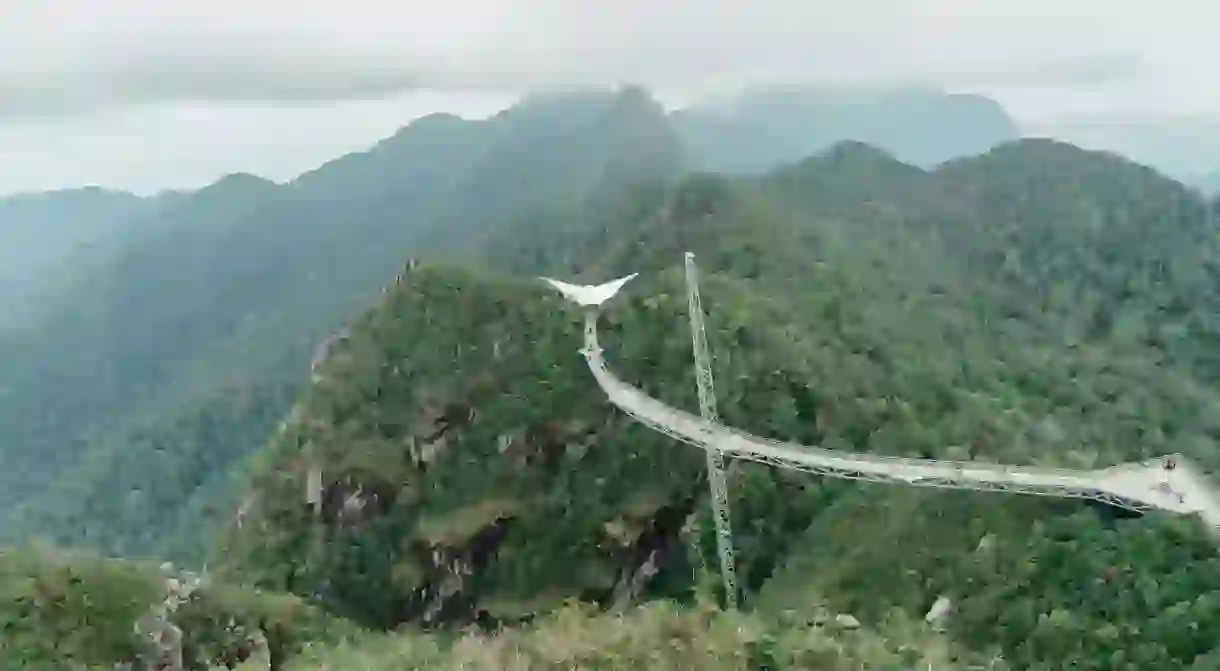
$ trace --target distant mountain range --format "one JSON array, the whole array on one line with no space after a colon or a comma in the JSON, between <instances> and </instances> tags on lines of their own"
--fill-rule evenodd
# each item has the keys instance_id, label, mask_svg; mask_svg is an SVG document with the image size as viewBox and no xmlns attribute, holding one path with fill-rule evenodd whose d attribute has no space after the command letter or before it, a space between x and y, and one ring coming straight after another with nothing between
<instances>
[{"instance_id":1,"label":"distant mountain range","mask_svg":"<svg viewBox=\"0 0 1220 671\"><path fill-rule=\"evenodd\" d=\"M127 193L94 188L84 188L14 196L0 199L0 291L0 330L30 317L37 304L38 286L69 271L74 259L94 256L111 245L116 245L139 227L139 210L147 204L143 199Z\"/></svg>"},{"instance_id":2,"label":"distant mountain range","mask_svg":"<svg viewBox=\"0 0 1220 671\"><path fill-rule=\"evenodd\" d=\"M761 172L822 151L839 141L856 140L885 150L902 162L929 168L956 157L980 154L1000 143L1015 139L1021 134L1017 126L998 103L976 95L951 95L927 90L879 90L875 91L762 89L747 92L731 99L699 105L674 113L673 121L698 167L719 172Z\"/></svg>"},{"instance_id":3,"label":"distant mountain range","mask_svg":"<svg viewBox=\"0 0 1220 671\"><path fill-rule=\"evenodd\" d=\"M616 190L632 180L665 178L683 170L682 151L660 106L639 90L537 97L483 122L437 114L417 121L367 151L346 155L281 186L251 175L232 175L196 192L143 201L121 200L133 208L124 224L130 228L43 293L37 319L0 339L0 425L3 429L0 505L7 510L33 496L43 500L20 513L35 528L75 529L63 538L88 538L120 553L140 552L177 525L163 512L186 504L198 490L222 485L199 480L197 473L217 474L259 445L287 411L317 342L359 312L414 251L466 256L500 228L519 218L543 218L567 211L594 194ZM115 480L132 471L124 464L165 454L167 443L207 461L209 466L161 480L177 503L162 499L157 510L139 505L144 498L114 499ZM128 537L87 521L113 503L120 508L108 517L137 535ZM78 216L59 225L89 231L94 220ZM55 509L61 522L32 521ZM27 220L8 220L1 226L34 226ZM154 515L164 526L145 524Z\"/></svg>"},{"instance_id":4,"label":"distant mountain range","mask_svg":"<svg viewBox=\"0 0 1220 671\"><path fill-rule=\"evenodd\" d=\"M504 270L521 270L585 260L590 239L612 240L613 205L631 184L670 180L690 171L761 173L854 140L864 149L843 154L862 178L839 181L848 194L886 174L902 183L905 172L976 154L1015 139L1020 131L999 105L984 98L919 91L760 90L668 114L641 89L537 95L483 122L438 113L417 120L369 149L337 158L283 185L237 173L199 190L144 198L95 188L10 197L0 201L0 229L13 244L0 249L6 269L0 276L0 354L0 423L8 475L0 475L0 505L24 503L22 529L56 529L65 539L97 536L105 526L77 517L85 508L98 512L141 444L160 455L169 443L195 445L200 459L221 460L200 471L218 474L259 444L292 403L316 343L354 316L411 255L471 260L494 248ZM103 516L122 533L101 532L114 552L144 551L176 524L162 513L185 505L198 517L222 481L199 482L184 473L172 501L164 498L156 512L132 504ZM200 429L219 423L229 428L200 437ZM80 511L67 513L62 500L74 501Z\"/></svg>"},{"instance_id":5,"label":"distant mountain range","mask_svg":"<svg viewBox=\"0 0 1220 671\"><path fill-rule=\"evenodd\" d=\"M673 153L683 167L726 172L761 172L815 153L841 140L857 140L883 148L901 160L927 168L956 156L976 154L1019 135L1017 127L998 104L984 98L919 90L874 91L758 89L724 100L700 104L652 121L672 129L673 135L654 150ZM0 250L0 328L11 325L35 307L40 283L63 272L68 256L75 253L72 264L105 258L100 252L122 246L125 237L147 225L149 231L161 227L154 212L172 201L197 201L190 192L172 192L150 199L96 187L11 196L0 199L0 232L7 242ZM430 199L440 186L433 181L473 159L476 147L498 135L505 143L496 150L511 158L514 150L510 143L532 143L536 137L517 132L514 120L530 116L541 132L565 133L565 126L585 122L575 113L576 99L584 99L585 114L595 114L600 94L531 96L484 127L441 113L421 119L370 150L339 158L294 180L284 192L310 191L311 198L324 200L335 178L344 199L383 198L396 191L406 198L413 191ZM250 176L239 179L226 178L198 193L222 193L221 201L236 193L240 181L259 182ZM406 153L432 152L433 163L395 174ZM562 98L562 114L539 111ZM492 197L466 204L475 207L479 201L504 205ZM384 183L392 174L401 181L396 187ZM493 160L481 169L493 172L500 170ZM252 197L259 198L258 186L248 185ZM344 177L331 178L341 172L351 173L347 184ZM640 106L627 97L620 104ZM180 210L174 217L195 215Z\"/></svg>"}]
</instances>

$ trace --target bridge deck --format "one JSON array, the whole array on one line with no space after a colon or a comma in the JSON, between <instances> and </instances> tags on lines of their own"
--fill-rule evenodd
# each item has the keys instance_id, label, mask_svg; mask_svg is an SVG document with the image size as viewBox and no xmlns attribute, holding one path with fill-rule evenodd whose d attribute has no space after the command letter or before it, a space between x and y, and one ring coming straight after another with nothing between
<instances>
[{"instance_id":1,"label":"bridge deck","mask_svg":"<svg viewBox=\"0 0 1220 671\"><path fill-rule=\"evenodd\" d=\"M1161 459L1125 464L1098 470L1069 470L968 461L942 461L844 452L772 440L719 424L667 405L616 377L607 367L596 335L597 310L587 311L584 353L593 376L611 403L644 424L688 444L718 450L729 456L827 476L905 485L999 491L1070 498L1091 499L1137 511L1159 509L1181 514L1198 514L1209 525L1220 530L1220 501L1188 462L1179 458L1177 468L1166 470Z\"/></svg>"}]
</instances>

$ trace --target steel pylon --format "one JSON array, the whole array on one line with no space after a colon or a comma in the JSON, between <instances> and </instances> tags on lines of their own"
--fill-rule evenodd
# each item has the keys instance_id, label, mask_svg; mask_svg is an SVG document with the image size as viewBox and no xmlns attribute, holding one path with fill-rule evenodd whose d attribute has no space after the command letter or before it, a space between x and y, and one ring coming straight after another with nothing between
<instances>
[{"instance_id":1,"label":"steel pylon","mask_svg":"<svg viewBox=\"0 0 1220 671\"><path fill-rule=\"evenodd\" d=\"M738 599L734 552L723 454L712 445L705 449L709 485L711 496L720 568L725 591L726 607L731 610L737 609ZM699 404L702 417L709 422L718 422L718 417L709 350L706 337L703 311L698 286L698 276L693 253L687 252L685 256L685 268L688 302Z\"/></svg>"}]
</instances>

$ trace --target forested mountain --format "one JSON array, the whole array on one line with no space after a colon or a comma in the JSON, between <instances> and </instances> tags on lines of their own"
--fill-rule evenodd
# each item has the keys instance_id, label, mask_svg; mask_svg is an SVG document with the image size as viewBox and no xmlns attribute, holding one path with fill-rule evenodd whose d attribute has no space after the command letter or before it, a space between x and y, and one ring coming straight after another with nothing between
<instances>
[{"instance_id":1,"label":"forested mountain","mask_svg":"<svg viewBox=\"0 0 1220 671\"><path fill-rule=\"evenodd\" d=\"M843 140L863 142L885 149L903 161L928 168L957 157L979 154L998 144L1016 139L1020 134L1016 124L998 103L980 96L914 89L823 89L798 87L750 89L728 100L699 104L674 114L674 122L700 168L724 172L760 172L818 153Z\"/></svg>"},{"instance_id":2,"label":"forested mountain","mask_svg":"<svg viewBox=\"0 0 1220 671\"><path fill-rule=\"evenodd\" d=\"M680 148L665 122L664 111L639 90L532 98L492 119L475 122L440 116L422 119L367 152L346 156L282 186L248 175L232 175L200 191L179 197L142 225L152 231L70 285L38 328L0 340L0 386L15 391L0 398L4 469L0 501L6 511L23 502L15 534L50 530L65 542L87 536L114 552L148 552L148 541L179 525L166 512L188 508L193 492L220 487L211 481L259 445L284 412L305 377L314 346L359 311L414 250L461 256L506 222L569 209L600 192L618 188L625 180L659 178L677 172L682 164ZM174 443L193 446L191 459L172 457L169 471L132 470L123 464L162 462ZM159 484L164 497L149 500L146 490ZM150 514L163 522L150 528Z\"/></svg>"},{"instance_id":3,"label":"forested mountain","mask_svg":"<svg viewBox=\"0 0 1220 671\"><path fill-rule=\"evenodd\" d=\"M1178 359L1208 336L1183 332L1177 345L1093 327L1097 310L1156 305L1168 291L1190 300L1191 283L1171 274L1149 285L1145 272L1211 254L1210 213L1187 189L1135 165L1054 143L1026 140L926 173L854 142L754 181L695 175L676 184L633 189L612 209L599 202L581 220L588 245L569 245L553 260L519 248L488 250L486 266L523 268L601 281L631 270L645 273L603 316L603 343L616 371L672 405L695 409L679 260L686 249L701 258L721 412L726 422L752 432L845 450L1093 468L1178 451L1215 469L1218 393L1205 367ZM515 622L574 597L610 605L643 586L643 595L690 598L691 566L714 561L699 453L645 429L606 407L580 358L580 316L535 282L426 265L406 273L380 304L358 320L259 463L241 526L225 545L240 574L267 586L316 596L330 608L368 626L481 617ZM774 617L808 616L825 607L882 627L894 608L918 618L941 595L958 604L949 630L954 643L977 653L998 651L1017 668L1183 668L1213 650L1220 621L1220 581L1213 538L1195 522L1158 515L1126 520L1103 508L1026 498L852 485L743 466L732 489L740 572L752 608ZM1057 291L1097 299L1078 317L1042 298ZM702 531L701 554L689 554L683 523L693 513ZM321 475L318 509L306 505L310 472ZM1153 332L1175 317L1150 309L1143 314ZM1159 244L1131 248L1152 226L1161 232ZM1007 268L990 255L1003 246L1018 256Z\"/></svg>"},{"instance_id":4,"label":"forested mountain","mask_svg":"<svg viewBox=\"0 0 1220 671\"><path fill-rule=\"evenodd\" d=\"M129 235L139 228L140 211L153 208L155 199L142 199L131 194L95 188L84 188L33 194L21 194L0 198L0 300L0 330L11 329L25 323L39 312L39 306L63 284L64 275L71 275L74 266L122 245Z\"/></svg>"},{"instance_id":5,"label":"forested mountain","mask_svg":"<svg viewBox=\"0 0 1220 671\"><path fill-rule=\"evenodd\" d=\"M227 584L255 584L262 592L208 614L251 622L267 597L328 611L326 628L538 623L491 638L455 642L416 633L301 653L300 664L387 669L408 659L455 666L481 644L487 669L510 657L570 665L650 659L645 651L677 641L669 666L716 667L697 650L723 650L724 668L908 668L922 661L940 668L1203 669L1220 654L1220 564L1213 536L1193 519L1129 515L1077 502L854 484L740 465L730 489L746 615L709 616L696 605L715 561L702 454L637 425L604 402L580 357L581 315L535 279L536 274L597 282L635 271L642 275L602 311L602 342L614 371L673 406L696 408L680 255L693 250L700 264L721 416L726 423L763 435L843 450L1083 468L1181 452L1211 471L1220 465L1214 299L1215 207L1178 183L1118 157L1037 139L1005 143L983 154L924 170L863 142L846 142L757 177L688 172L691 144L641 91L611 95L541 96L484 123L430 116L364 153L344 157L284 186L236 175L160 210L151 233L92 281L36 339L8 341L0 381L23 394L4 397L5 502L28 501L14 531L54 530L60 541L88 540L114 553L168 550L195 557L218 535L215 572ZM34 576L41 604L69 594L72 608L31 612L20 580L0 611L37 651L81 609L98 618L89 575L27 561L13 570ZM615 617L580 616L566 600L606 610L659 596L679 602ZM942 634L919 623L939 596L955 604ZM314 344L342 325L302 395ZM809 626L824 621L863 623L855 633ZM544 648L562 637L566 657Z\"/></svg>"},{"instance_id":6,"label":"forested mountain","mask_svg":"<svg viewBox=\"0 0 1220 671\"><path fill-rule=\"evenodd\" d=\"M121 554L169 550L157 541L170 529L196 525L229 479L221 475L262 441L305 381L306 366L316 344L367 305L370 296L413 254L462 259L493 248L507 270L527 270L549 260L579 261L588 221L607 230L631 203L616 194L634 184L675 176L693 164L743 160L755 146L748 127L726 127L695 138L689 131L702 111L668 115L640 89L536 96L484 122L437 114L419 120L366 151L346 155L283 185L248 175L231 175L204 189L143 200L97 191L40 196L42 222L59 212L89 212L112 244L85 256L47 286L34 328L0 337L0 388L19 391L0 396L1 454L9 467L0 479L0 504L14 512L0 519L0 538L50 532L63 542L87 541ZM767 119L785 145L757 168L856 133L885 143L907 137L900 132L878 135L882 117L910 119L919 106L990 109L985 104L928 94L862 97L761 93L741 103L739 122L756 125ZM842 125L844 105L871 109L872 126ZM734 148L707 151L706 142L741 136ZM991 139L976 145L939 145L945 154L987 147Z\"/></svg>"}]
</instances>

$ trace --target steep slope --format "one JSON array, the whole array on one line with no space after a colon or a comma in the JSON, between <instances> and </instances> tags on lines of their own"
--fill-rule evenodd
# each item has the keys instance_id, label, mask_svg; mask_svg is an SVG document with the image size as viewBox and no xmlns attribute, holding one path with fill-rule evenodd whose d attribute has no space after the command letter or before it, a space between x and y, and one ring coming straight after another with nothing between
<instances>
[{"instance_id":1,"label":"steep slope","mask_svg":"<svg viewBox=\"0 0 1220 671\"><path fill-rule=\"evenodd\" d=\"M995 645L1013 668L1185 668L1218 653L1216 601L1220 593L1220 576L1215 569L1215 539L1187 520L1115 519L1111 514L1075 505L1051 505L1035 500L1000 501L993 495L897 490L885 496L848 495L835 502L792 544L803 551L793 553L758 597L757 608L764 612L808 612L811 603L852 612L864 622L874 622L895 605L916 616L927 612L937 598L948 597L953 605L946 631L963 646L980 650Z\"/></svg>"},{"instance_id":2,"label":"steep slope","mask_svg":"<svg viewBox=\"0 0 1220 671\"><path fill-rule=\"evenodd\" d=\"M581 225L591 238L548 261L545 269L599 281L629 270L645 272L603 315L603 342L616 372L677 407L695 408L679 253L693 249L701 261L721 412L727 423L757 433L845 450L1089 468L1178 451L1216 468L1217 390L1162 362L1154 350L1100 336L1086 344L1066 343L1053 315L1016 313L998 299L1034 295L1038 287L993 275L971 255L996 245L993 223L1010 220L1008 188L957 164L928 174L865 146L848 144L758 181L705 176L630 191L626 202L593 205ZM642 576L643 595L690 595L690 565L713 560L699 453L636 426L606 407L579 359L579 317L539 286L423 266L355 325L314 388L263 458L243 524L228 546L239 565L266 585L317 596L338 612L378 627L417 619L523 618L573 596L609 604L628 593L625 577ZM743 466L733 481L732 501L746 602L775 615L830 608L878 625L893 607L919 618L941 594L959 605L949 630L955 641L980 651L995 647L1019 666L1185 668L1215 648L1217 575L1212 538L1194 522L1157 515L1135 518L1073 502L856 485ZM1064 233L1081 225L1079 202L1112 180L1143 195L1136 211L1173 211L1178 193L1147 184L1097 172L1096 156L1081 151L1062 155L1055 179L1022 181L1046 169L1039 142L1007 148L1022 158L1000 173L1020 183L1022 198L1058 214ZM702 532L699 554L691 554L681 527L689 510ZM1129 272L1139 257L1099 256L1107 274ZM307 506L309 472L321 474L320 512ZM1169 220L1179 235L1194 235L1197 222ZM1086 254L1092 243L1078 238L1070 253ZM1160 223L1143 216L1132 227Z\"/></svg>"},{"instance_id":3,"label":"steep slope","mask_svg":"<svg viewBox=\"0 0 1220 671\"><path fill-rule=\"evenodd\" d=\"M819 376L830 395L874 401L849 421L875 451L933 440L928 453L1020 463L1038 461L1076 467L1113 463L1181 450L1217 468L1216 425L1209 416L1218 396L1207 371L1175 351L1107 332L1065 341L1075 318L1066 302L1059 310L1034 310L1051 286L1101 294L1119 277L1132 286L1124 301L1148 300L1132 279L1156 263L1179 268L1209 257L1215 234L1203 204L1168 179L1125 161L1056 144L1025 141L947 166L926 178L885 163L872 165L877 177L844 228L826 224L842 215L844 204L818 185L835 185L826 156L765 187L805 214L833 202L833 217L808 222L826 233L828 264L838 265L849 283L810 282L842 294L835 313L794 310L819 319L805 321L811 335L827 328L816 321L832 317L847 346ZM971 646L996 645L1019 668L1106 668L1123 663L1150 668L1183 668L1214 648L1214 604L1220 584L1213 539L1192 521L1155 518L1123 521L1104 509L988 495L862 489L837 498L791 546L799 548L759 597L759 608L798 611L818 602L874 620L896 604L918 615L944 594L956 604L951 629L956 639ZM1155 288L1187 305L1207 304L1187 284L1162 281ZM996 253L1042 260L1021 274L985 255ZM871 365L842 371L853 350L865 352ZM920 417L923 427L894 425L888 417ZM911 199L912 183L934 198Z\"/></svg>"},{"instance_id":4,"label":"steep slope","mask_svg":"<svg viewBox=\"0 0 1220 671\"><path fill-rule=\"evenodd\" d=\"M270 586L302 593L330 592L333 608L380 626L425 616L456 617L486 609L492 617L519 618L569 595L607 602L620 598L629 577L650 563L663 571L655 589L682 595L689 590L689 558L680 548L679 529L701 490L702 457L607 412L578 356L580 320L538 284L519 285L426 266L405 275L383 304L358 323L262 463L246 515L228 552ZM596 273L632 261L659 271L630 290L644 295L607 316L618 369L658 395L685 408L694 406L682 288L669 260L635 254L629 231L655 231L658 255L676 234L678 245L701 237L700 253L731 238L783 250L786 229L757 215L738 217L756 207L749 196L711 178L697 178L673 187L632 192L643 200L619 211L635 211L641 218L619 222L625 245L609 251ZM815 397L802 371L791 366L802 352L758 326L786 320L747 285L729 276L709 280L714 344L729 355L717 362L726 415L735 424L770 434L818 440ZM761 470L742 487L772 494L757 511L772 514L782 526L744 530L740 539L758 550L742 554L742 566L754 587L764 581L782 550L784 531L800 531L824 495L816 487L808 495ZM312 463L321 473L321 512L312 514L303 503ZM712 272L750 262L726 251L724 257L707 265ZM647 198L660 193L662 203L653 211Z\"/></svg>"},{"instance_id":5,"label":"steep slope","mask_svg":"<svg viewBox=\"0 0 1220 671\"><path fill-rule=\"evenodd\" d=\"M97 475L129 470L118 464L140 462L124 445L198 444L210 453L205 481L219 477L275 426L273 418L288 411L286 388L302 383L315 344L358 312L410 254L432 251L458 257L483 244L500 226L546 208L561 208L629 180L668 175L682 163L676 140L669 136L663 112L638 90L534 99L491 119L474 123L443 116L425 118L365 153L339 159L285 186L243 175L232 176L198 192L177 197L153 221L155 231L124 250L114 263L81 277L38 328L1 344L0 386L23 392L0 397L0 423L7 438L0 450L10 467L0 499L7 509L24 500L21 524L10 533L46 532L71 542L86 525L109 551L147 551L148 505L167 525L194 490L152 502L124 494L132 513L110 510L100 517L83 502L115 495L113 482ZM251 406L226 410L222 428L203 436L194 428L212 425L211 399L233 392ZM149 491L158 480L177 480L164 471L138 471ZM162 438L143 441L133 431ZM76 465L87 451L89 463Z\"/></svg>"},{"instance_id":6,"label":"steep slope","mask_svg":"<svg viewBox=\"0 0 1220 671\"><path fill-rule=\"evenodd\" d=\"M851 141L755 180L706 175L537 199L487 185L525 149L509 136L474 141L479 154L457 178L437 177L451 199L486 192L517 211L488 222L459 220L450 199L425 221L452 226L475 250L444 249L482 263L480 273L427 264L408 270L332 345L315 382L255 462L250 489L222 546L238 575L305 597L373 628L420 622L529 619L571 597L606 605L652 596L692 597L691 566L713 561L701 454L629 422L601 399L579 355L581 316L529 276L539 272L597 282L629 271L643 273L603 314L602 340L614 371L670 404L695 409L680 253L695 250L701 269L723 421L759 434L844 450L1088 468L1180 451L1211 470L1220 465L1220 400L1198 334L1166 329L1167 317L1192 319L1210 310L1209 267L1216 230L1205 202L1155 173L1118 159L1043 141L1023 141L928 172ZM813 611L849 612L882 631L894 608L916 621L940 595L952 596L951 644L1002 655L1019 668L1189 668L1217 656L1220 583L1213 539L1188 519L1122 517L1109 509L1037 499L856 485L743 466L732 481L732 506L746 603L768 617L813 617ZM62 518L82 530L106 517L162 529L151 509L178 511L200 468L182 458L235 462L250 450L241 444L288 396L241 395L289 379L305 362L269 370L261 359L282 351L276 330L304 332L311 316L303 311L254 321L267 339L219 338L189 362L232 383L188 376L197 405L175 416L173 395L151 390L167 406L143 405L141 434L110 432L114 447L87 462L94 488L57 496L94 509ZM284 188L239 177L215 206L232 207L227 222L276 203ZM165 481L108 506L100 486L184 442L154 473ZM1139 311L1158 327L1137 338L1098 322L1101 307ZM66 396L23 407L30 415L97 411L91 398ZM611 160L579 172L554 148L539 161L603 186ZM87 356L17 369L33 384L46 371L66 376ZM570 109L580 128L600 128L605 117L582 98ZM430 120L449 147L466 123L439 116ZM621 125L643 141L658 129L630 113ZM563 118L546 98L537 104L539 125ZM197 442L157 432L170 416ZM568 141L583 154L614 143ZM544 185L541 170L523 170L527 185ZM317 285L297 305L328 300ZM648 110L625 95L627 110Z\"/></svg>"},{"instance_id":7,"label":"steep slope","mask_svg":"<svg viewBox=\"0 0 1220 671\"><path fill-rule=\"evenodd\" d=\"M251 177L235 176L166 207L155 228L115 253L106 264L77 279L56 310L33 329L3 344L7 355L0 368L5 387L21 392L6 395L0 414L8 439L3 451L12 481L5 486L6 503L11 504L44 488L110 426L120 426L126 419L162 412L178 406L194 385L233 376L226 370L209 370L192 376L180 375L192 359L233 330L244 315L236 310L247 306L250 275L242 276L235 264L217 267L221 259L240 258L248 248L237 244L237 231L254 226L277 193L275 185ZM280 354L251 347L248 362ZM254 372L237 368L238 378ZM65 505L80 505L78 500L68 499ZM217 306L232 306L228 313Z\"/></svg>"},{"instance_id":8,"label":"steep slope","mask_svg":"<svg viewBox=\"0 0 1220 671\"><path fill-rule=\"evenodd\" d=\"M732 173L765 171L822 151L840 141L858 141L881 147L906 162L929 167L959 156L979 154L1000 143L1016 139L1020 134L1014 122L996 102L978 96L903 89L774 89L748 90L728 101L702 104L676 113L673 119L696 164L703 169Z\"/></svg>"},{"instance_id":9,"label":"steep slope","mask_svg":"<svg viewBox=\"0 0 1220 671\"><path fill-rule=\"evenodd\" d=\"M978 275L992 279L1013 297L1005 307L1031 316L1040 313L1060 327L1068 341L1102 340L1132 347L1142 355L1159 357L1168 365L1184 365L1207 381L1220 380L1220 368L1213 350L1217 335L1215 290L1220 254L1214 208L1185 186L1111 154L1088 152L1053 141L1031 140L1000 147L984 156L948 164L936 175L953 202L966 202L953 251L973 265Z\"/></svg>"},{"instance_id":10,"label":"steep slope","mask_svg":"<svg viewBox=\"0 0 1220 671\"><path fill-rule=\"evenodd\" d=\"M460 185L463 199L452 199L436 244L444 251L454 250L455 242L474 235L486 248L505 238L505 231L518 236L524 232L507 225L509 221L542 218L558 213L567 213L587 200L610 197L629 185L677 176L685 166L683 149L661 106L641 89L628 86L612 97L595 93L527 97L520 107L503 112L492 132L494 139L477 168ZM538 230L533 233L545 235L550 231ZM489 234L493 242L482 242Z\"/></svg>"},{"instance_id":11,"label":"steep slope","mask_svg":"<svg viewBox=\"0 0 1220 671\"><path fill-rule=\"evenodd\" d=\"M647 559L665 568L670 588L681 594L691 587L678 535L702 476L702 457L607 411L604 401L591 391L579 349L581 318L537 285L483 279L463 272L425 266L403 276L402 285L355 325L287 426L278 434L255 477L252 504L226 553L270 586L306 594L321 590L334 608L372 625L389 626L405 620L466 617L481 610L496 618L518 619L571 596L610 603ZM693 401L681 312L684 299L671 275L644 284L652 289L610 320L612 331L632 334L614 345L616 359L649 389L689 406ZM763 352L726 364L725 380L742 379ZM305 504L309 471L321 472L320 512Z\"/></svg>"},{"instance_id":12,"label":"steep slope","mask_svg":"<svg viewBox=\"0 0 1220 671\"><path fill-rule=\"evenodd\" d=\"M32 194L21 194L0 198L0 226L6 242L0 261L4 278L34 272L68 256L75 247L101 241L116 233L115 227L121 224L144 200L132 194L95 188L82 188Z\"/></svg>"}]
</instances>

